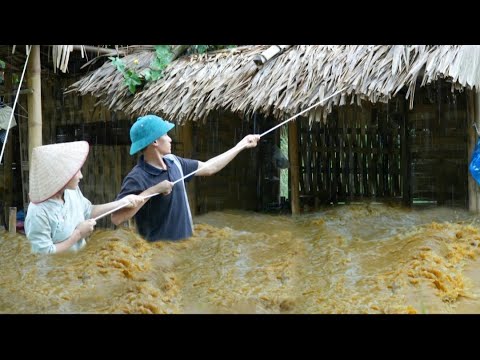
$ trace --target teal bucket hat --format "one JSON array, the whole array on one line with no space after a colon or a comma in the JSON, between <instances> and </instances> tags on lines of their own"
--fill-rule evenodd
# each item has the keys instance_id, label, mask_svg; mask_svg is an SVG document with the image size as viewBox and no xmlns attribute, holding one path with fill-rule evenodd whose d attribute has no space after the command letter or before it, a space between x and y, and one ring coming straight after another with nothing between
<instances>
[{"instance_id":1,"label":"teal bucket hat","mask_svg":"<svg viewBox=\"0 0 480 360\"><path fill-rule=\"evenodd\" d=\"M130 130L130 137L132 144L130 150L130 155L133 155L139 151L145 148L155 140L164 135L175 126L174 124L164 120L156 115L147 115L138 118L136 122L133 125Z\"/></svg>"}]
</instances>

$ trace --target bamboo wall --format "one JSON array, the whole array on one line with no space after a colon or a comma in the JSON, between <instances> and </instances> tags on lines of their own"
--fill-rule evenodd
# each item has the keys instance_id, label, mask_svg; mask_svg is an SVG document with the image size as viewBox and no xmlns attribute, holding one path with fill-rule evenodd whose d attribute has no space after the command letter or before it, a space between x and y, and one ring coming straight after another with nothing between
<instances>
[{"instance_id":1,"label":"bamboo wall","mask_svg":"<svg viewBox=\"0 0 480 360\"><path fill-rule=\"evenodd\" d=\"M332 112L325 123L321 122L315 122L310 125L308 119L303 118L299 123L299 138L301 170L300 183L300 197L304 205L317 207L321 204L346 202L368 198L401 198L400 151L400 127L396 119L390 111L381 105L364 104L363 109L355 105L340 107Z\"/></svg>"},{"instance_id":2,"label":"bamboo wall","mask_svg":"<svg viewBox=\"0 0 480 360\"><path fill-rule=\"evenodd\" d=\"M388 103L350 105L337 108L329 115L326 122L310 122L304 117L298 123L298 135L300 166L300 207L306 210L325 204L346 203L368 198L385 201L402 201L408 205L431 204L468 207L468 172L466 95L462 93L451 93L449 83L439 82L423 88L417 88L413 110L408 110L404 94L399 95Z\"/></svg>"},{"instance_id":3,"label":"bamboo wall","mask_svg":"<svg viewBox=\"0 0 480 360\"><path fill-rule=\"evenodd\" d=\"M203 213L214 210L233 209L256 210L257 202L256 192L257 180L257 149L244 149L236 158L217 174L209 177L199 177L195 178L197 193L197 213ZM253 132L253 122L243 121L238 117L229 113L216 112L210 115L205 124L196 124L194 128L194 139L195 159L205 161L226 151L235 145L245 136Z\"/></svg>"},{"instance_id":4,"label":"bamboo wall","mask_svg":"<svg viewBox=\"0 0 480 360\"><path fill-rule=\"evenodd\" d=\"M419 203L455 206L468 208L468 144L467 139L468 133L467 126L472 126L467 121L467 98L465 93L451 92L449 84L441 82L425 88L419 89L415 97L415 105L413 110L408 112L408 146L410 155L411 173L411 203Z\"/></svg>"}]
</instances>

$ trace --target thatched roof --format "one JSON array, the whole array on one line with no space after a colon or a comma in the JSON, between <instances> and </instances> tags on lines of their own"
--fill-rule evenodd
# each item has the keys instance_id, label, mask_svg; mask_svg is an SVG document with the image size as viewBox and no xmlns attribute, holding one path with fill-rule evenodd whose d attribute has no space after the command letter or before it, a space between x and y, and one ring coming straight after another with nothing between
<instances>
[{"instance_id":1,"label":"thatched roof","mask_svg":"<svg viewBox=\"0 0 480 360\"><path fill-rule=\"evenodd\" d=\"M115 45L108 46L102 45L41 45L41 54L43 58L42 67L51 66L56 73L59 70L64 73L68 71L68 65L71 59L71 56L74 51L78 51L76 57L80 56L84 61L84 67L89 63L94 62L100 58L107 56L125 55L142 50L153 51L153 45L127 45L129 46ZM0 45L0 59L6 62L7 67L15 71L22 71L25 64L27 49L30 45Z\"/></svg>"},{"instance_id":2,"label":"thatched roof","mask_svg":"<svg viewBox=\"0 0 480 360\"><path fill-rule=\"evenodd\" d=\"M252 59L270 46L259 45L231 49L179 58L168 66L162 79L146 85L144 89L133 96L123 83L123 76L108 62L73 85L70 90L99 97L99 101L113 110L120 110L133 116L149 113L156 113L172 121L179 122L204 120L212 110L226 109L245 117L255 112L279 116L289 116L297 113L346 86L345 92L329 99L322 108L313 109L309 114L310 119L319 121L336 105L356 102L360 104L361 100L385 102L403 89L412 106L417 79L421 79L421 86L443 77L452 83L452 89L478 88L480 84L480 46L430 45L294 45L258 69ZM124 58L125 63L140 70L149 66L155 52L144 51L129 55Z\"/></svg>"}]
</instances>

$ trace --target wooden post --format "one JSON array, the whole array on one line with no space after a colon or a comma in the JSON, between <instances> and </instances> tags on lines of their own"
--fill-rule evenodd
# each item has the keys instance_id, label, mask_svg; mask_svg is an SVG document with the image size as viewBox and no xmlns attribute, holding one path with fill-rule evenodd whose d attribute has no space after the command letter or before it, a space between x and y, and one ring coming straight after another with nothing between
<instances>
[{"instance_id":1,"label":"wooden post","mask_svg":"<svg viewBox=\"0 0 480 360\"><path fill-rule=\"evenodd\" d=\"M467 117L468 157L467 164L470 165L471 158L478 138L475 129L472 125L476 123L480 130L480 119L479 115L480 95L472 90L467 90ZM480 212L480 200L479 187L467 168L468 175L468 207L470 211L476 212Z\"/></svg>"},{"instance_id":2,"label":"wooden post","mask_svg":"<svg viewBox=\"0 0 480 360\"><path fill-rule=\"evenodd\" d=\"M15 207L10 207L9 210L9 233L15 234L16 232L16 226L17 208Z\"/></svg>"},{"instance_id":3,"label":"wooden post","mask_svg":"<svg viewBox=\"0 0 480 360\"><path fill-rule=\"evenodd\" d=\"M184 158L192 158L194 154L193 143L193 126L192 121L187 121L182 127L182 139L184 151ZM194 177L188 184L186 187L192 216L196 215L197 209L196 202L197 204L196 197L196 178Z\"/></svg>"},{"instance_id":4,"label":"wooden post","mask_svg":"<svg viewBox=\"0 0 480 360\"><path fill-rule=\"evenodd\" d=\"M291 186L291 200L290 198L292 215L300 214L299 188L300 168L299 164L298 147L298 129L296 121L291 121L288 126L289 132L289 142L288 146L289 152L290 172Z\"/></svg>"},{"instance_id":5,"label":"wooden post","mask_svg":"<svg viewBox=\"0 0 480 360\"><path fill-rule=\"evenodd\" d=\"M408 112L409 110L407 101L402 93L402 99L401 103L404 116L403 117L403 125L401 128L401 166L400 171L402 175L403 179L402 183L403 201L404 206L411 206L412 204L411 191L410 187L411 173L410 168L409 149L408 144L409 140L408 131Z\"/></svg>"},{"instance_id":6,"label":"wooden post","mask_svg":"<svg viewBox=\"0 0 480 360\"><path fill-rule=\"evenodd\" d=\"M13 155L13 145L14 141L13 134L14 127L9 130L8 138L6 140L4 156L4 177L5 201L4 214L6 214L9 207L13 206L13 173L12 169ZM5 88L6 92L12 92L12 74L10 70L4 72L5 76L4 80ZM6 102L11 106L10 99L11 101L11 96L6 97Z\"/></svg>"},{"instance_id":7,"label":"wooden post","mask_svg":"<svg viewBox=\"0 0 480 360\"><path fill-rule=\"evenodd\" d=\"M28 95L28 159L31 159L32 149L35 147L42 145L42 117L41 94L41 77L40 54L40 45L32 45L27 71L27 84L28 88L32 89L33 93Z\"/></svg>"}]
</instances>

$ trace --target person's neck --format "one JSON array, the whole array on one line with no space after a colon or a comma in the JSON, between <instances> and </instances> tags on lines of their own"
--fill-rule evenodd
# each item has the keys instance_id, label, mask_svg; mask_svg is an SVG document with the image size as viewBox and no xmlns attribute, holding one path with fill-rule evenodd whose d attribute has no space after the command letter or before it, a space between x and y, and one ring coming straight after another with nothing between
<instances>
[{"instance_id":1,"label":"person's neck","mask_svg":"<svg viewBox=\"0 0 480 360\"><path fill-rule=\"evenodd\" d=\"M155 151L145 151L144 154L144 161L155 167L165 170L167 169L167 166L163 158L163 155Z\"/></svg>"}]
</instances>

